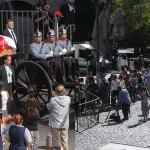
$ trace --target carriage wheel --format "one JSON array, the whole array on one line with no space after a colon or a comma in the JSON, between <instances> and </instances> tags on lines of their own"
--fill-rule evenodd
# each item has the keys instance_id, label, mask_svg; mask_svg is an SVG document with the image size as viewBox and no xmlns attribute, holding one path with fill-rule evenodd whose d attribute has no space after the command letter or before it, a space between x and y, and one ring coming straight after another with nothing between
<instances>
[{"instance_id":1,"label":"carriage wheel","mask_svg":"<svg viewBox=\"0 0 150 150\"><path fill-rule=\"evenodd\" d=\"M14 94L14 98L17 103L19 106L20 107L24 107L25 101L27 100L28 96L28 87L31 83L32 84L36 87L37 95L37 102L41 117L42 116L44 116L46 112L43 106L47 106L44 104L48 103L52 95L52 88L50 79L48 75L44 69L38 64L34 62L30 61L28 61L20 64L17 68L15 72L16 82L16 93Z\"/></svg>"}]
</instances>

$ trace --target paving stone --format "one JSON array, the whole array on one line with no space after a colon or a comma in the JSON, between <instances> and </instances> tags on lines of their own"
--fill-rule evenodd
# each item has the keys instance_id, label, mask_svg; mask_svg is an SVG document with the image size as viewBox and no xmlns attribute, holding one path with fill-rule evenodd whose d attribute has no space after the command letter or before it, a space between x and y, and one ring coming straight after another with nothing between
<instances>
[{"instance_id":1,"label":"paving stone","mask_svg":"<svg viewBox=\"0 0 150 150\"><path fill-rule=\"evenodd\" d=\"M147 122L146 123L140 122L141 117L138 116L141 115L141 102L136 102L135 104L131 105L131 118L125 122L113 125L114 123L113 121L105 123L97 124L99 125L95 126L92 128L85 131L81 134L76 134L75 139L76 137L76 150L81 150L88 149L97 150L98 148L103 146L109 143L115 143L124 144L142 147L146 147L150 146L150 117L149 117ZM100 122L105 122L106 117L108 113L109 112L102 112L104 113L100 113ZM121 118L123 118L121 110L119 112L121 116Z\"/></svg>"}]
</instances>

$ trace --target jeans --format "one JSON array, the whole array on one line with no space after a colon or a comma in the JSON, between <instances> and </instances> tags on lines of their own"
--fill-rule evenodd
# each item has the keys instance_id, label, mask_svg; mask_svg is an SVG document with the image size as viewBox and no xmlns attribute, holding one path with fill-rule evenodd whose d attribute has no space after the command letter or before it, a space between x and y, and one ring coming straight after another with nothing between
<instances>
[{"instance_id":1,"label":"jeans","mask_svg":"<svg viewBox=\"0 0 150 150\"><path fill-rule=\"evenodd\" d=\"M122 110L124 118L124 119L128 119L128 115L130 110L130 104L123 103L122 106Z\"/></svg>"},{"instance_id":2,"label":"jeans","mask_svg":"<svg viewBox=\"0 0 150 150\"><path fill-rule=\"evenodd\" d=\"M31 150L37 150L39 137L39 132L37 131L30 131L30 132L32 139L32 144L30 148L28 149Z\"/></svg>"},{"instance_id":3,"label":"jeans","mask_svg":"<svg viewBox=\"0 0 150 150\"><path fill-rule=\"evenodd\" d=\"M3 114L3 117L6 117L8 115L7 108L6 110L2 110Z\"/></svg>"}]
</instances>

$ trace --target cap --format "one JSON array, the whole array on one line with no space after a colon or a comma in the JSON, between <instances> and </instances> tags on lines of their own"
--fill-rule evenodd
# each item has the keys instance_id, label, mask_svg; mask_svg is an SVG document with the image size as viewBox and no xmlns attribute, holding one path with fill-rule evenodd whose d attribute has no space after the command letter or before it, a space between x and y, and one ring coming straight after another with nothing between
<instances>
[{"instance_id":1,"label":"cap","mask_svg":"<svg viewBox=\"0 0 150 150\"><path fill-rule=\"evenodd\" d=\"M42 36L42 32L38 31L34 33L34 37L38 36Z\"/></svg>"},{"instance_id":2,"label":"cap","mask_svg":"<svg viewBox=\"0 0 150 150\"><path fill-rule=\"evenodd\" d=\"M48 39L50 37L54 37L55 35L55 31L52 30L48 32L47 35Z\"/></svg>"},{"instance_id":3,"label":"cap","mask_svg":"<svg viewBox=\"0 0 150 150\"><path fill-rule=\"evenodd\" d=\"M61 29L60 31L60 35L61 34L67 35L67 30L65 29Z\"/></svg>"},{"instance_id":4,"label":"cap","mask_svg":"<svg viewBox=\"0 0 150 150\"><path fill-rule=\"evenodd\" d=\"M57 17L63 18L64 17L60 11L56 11L55 14Z\"/></svg>"}]
</instances>

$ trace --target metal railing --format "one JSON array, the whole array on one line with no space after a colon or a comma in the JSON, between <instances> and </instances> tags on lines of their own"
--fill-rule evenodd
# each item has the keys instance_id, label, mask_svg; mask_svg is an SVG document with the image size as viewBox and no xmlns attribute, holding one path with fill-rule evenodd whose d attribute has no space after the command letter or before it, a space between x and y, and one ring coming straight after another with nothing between
<instances>
[{"instance_id":1,"label":"metal railing","mask_svg":"<svg viewBox=\"0 0 150 150\"><path fill-rule=\"evenodd\" d=\"M78 102L77 110L76 114L75 125L76 133L80 133L98 124L99 124L99 120L100 106L99 108L100 104L100 98L96 95L88 91L87 92L86 97L83 101L83 99L79 99Z\"/></svg>"},{"instance_id":2,"label":"metal railing","mask_svg":"<svg viewBox=\"0 0 150 150\"><path fill-rule=\"evenodd\" d=\"M54 18L52 18L46 15L44 11L24 11L18 10L20 11L13 11L15 10L8 11L0 10L0 33L1 35L6 26L6 23L8 19L12 19L14 21L15 25L15 29L17 36L21 52L22 53L27 54L29 50L29 46L33 41L34 40L33 37L34 33L38 30L42 32L43 34L43 41L46 40L47 36L47 31L48 33L49 29L55 29L55 25ZM72 43L72 27L74 25L69 25L66 29L71 31L71 32L68 33ZM38 18L41 18L39 22L36 22ZM54 32L58 33L60 32L56 31ZM45 14L45 18L43 17Z\"/></svg>"}]
</instances>

